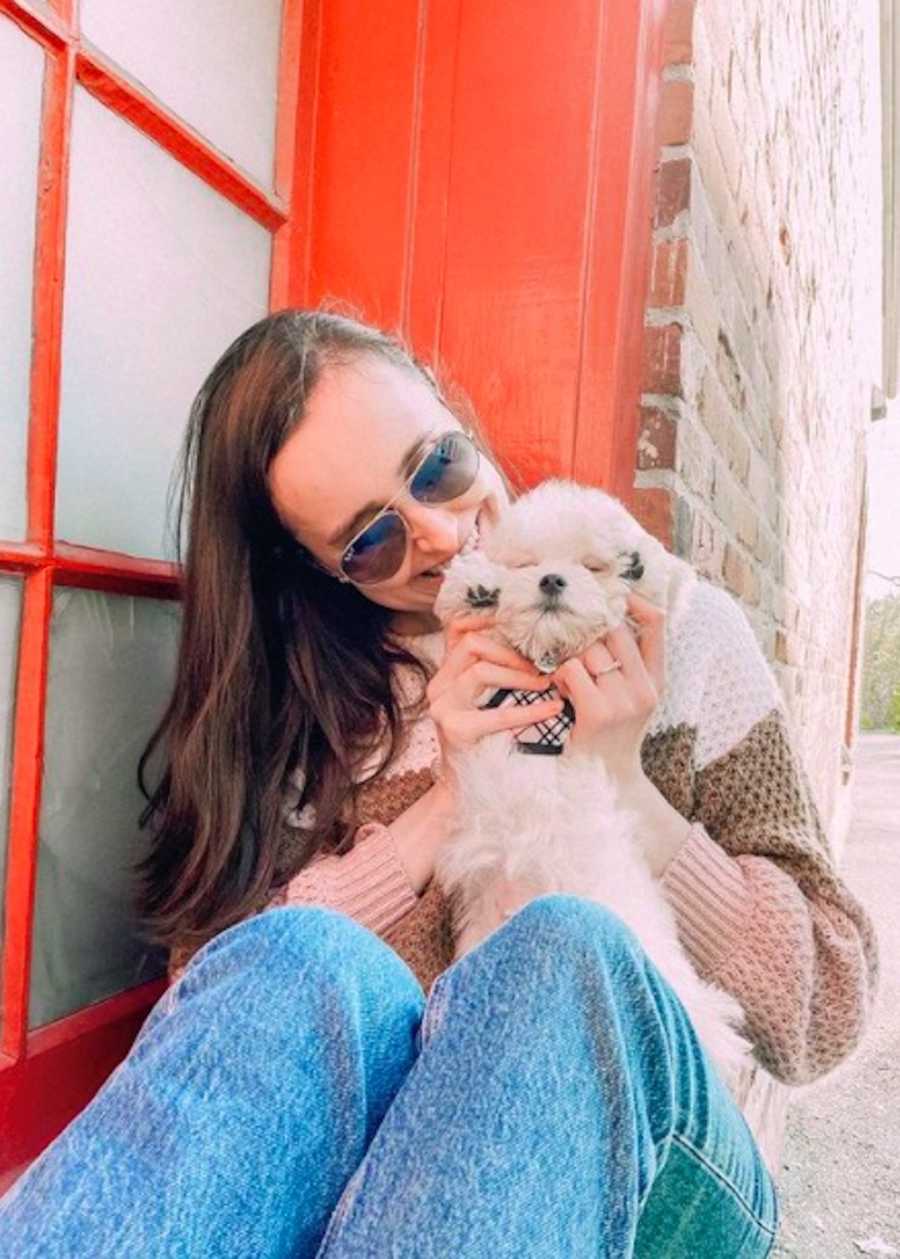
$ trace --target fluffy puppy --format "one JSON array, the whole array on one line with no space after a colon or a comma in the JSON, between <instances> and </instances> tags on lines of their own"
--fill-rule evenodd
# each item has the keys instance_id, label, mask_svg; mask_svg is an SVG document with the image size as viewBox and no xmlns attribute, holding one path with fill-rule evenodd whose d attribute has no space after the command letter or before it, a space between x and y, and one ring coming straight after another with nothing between
<instances>
[{"instance_id":1,"label":"fluffy puppy","mask_svg":"<svg viewBox=\"0 0 900 1259\"><path fill-rule=\"evenodd\" d=\"M679 942L674 913L650 872L635 830L635 818L617 805L614 786L600 762L565 748L563 722L531 726L518 741L506 732L488 737L464 752L452 754L451 769L459 784L459 810L453 831L437 857L435 875L452 908L456 958L461 957L504 921L495 896L503 881L520 882L537 894L568 893L599 902L617 914L632 931L685 1006L698 1035L728 1085L733 1088L737 1072L751 1062L750 1045L738 1031L745 1014L733 996L700 979ZM645 531L618 500L599 490L554 479L517 499L506 511L480 551L456 558L449 566L434 608L444 624L477 608L492 611L497 621L487 632L509 644L548 674L626 620L626 598L633 589L677 617L696 577L692 569ZM485 706L527 700L526 695L484 691Z\"/></svg>"}]
</instances>

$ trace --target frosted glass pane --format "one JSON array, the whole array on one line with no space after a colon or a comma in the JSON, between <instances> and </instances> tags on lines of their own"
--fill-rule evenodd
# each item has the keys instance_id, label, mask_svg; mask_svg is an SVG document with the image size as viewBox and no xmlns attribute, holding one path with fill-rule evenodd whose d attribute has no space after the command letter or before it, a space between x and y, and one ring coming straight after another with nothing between
<instances>
[{"instance_id":1,"label":"frosted glass pane","mask_svg":"<svg viewBox=\"0 0 900 1259\"><path fill-rule=\"evenodd\" d=\"M5 896L6 880L13 724L16 668L17 662L20 618L21 584L18 580L0 577L0 940L4 934Z\"/></svg>"},{"instance_id":2,"label":"frosted glass pane","mask_svg":"<svg viewBox=\"0 0 900 1259\"><path fill-rule=\"evenodd\" d=\"M16 174L0 181L0 400L0 537L18 541L24 537L26 522L25 476L32 327L32 304L37 176L44 55L37 43L23 34L10 20L0 14L0 149L5 169Z\"/></svg>"},{"instance_id":3,"label":"frosted glass pane","mask_svg":"<svg viewBox=\"0 0 900 1259\"><path fill-rule=\"evenodd\" d=\"M145 802L136 785L136 763L171 694L179 625L180 604L64 588L55 591L51 630L51 647L30 1002L30 1027L36 1027L163 973L166 952L138 939L133 908L134 862L146 852L147 836L136 823Z\"/></svg>"},{"instance_id":4,"label":"frosted glass pane","mask_svg":"<svg viewBox=\"0 0 900 1259\"><path fill-rule=\"evenodd\" d=\"M274 178L274 151L281 0L200 0L89 0L81 0L81 24L84 35L150 92L262 185L272 187Z\"/></svg>"},{"instance_id":5,"label":"frosted glass pane","mask_svg":"<svg viewBox=\"0 0 900 1259\"><path fill-rule=\"evenodd\" d=\"M145 556L171 558L171 549L164 546L165 494L191 403L207 373L233 338L267 312L271 235L218 196L161 149L78 88L74 106L64 313L56 529L63 540Z\"/></svg>"}]
</instances>

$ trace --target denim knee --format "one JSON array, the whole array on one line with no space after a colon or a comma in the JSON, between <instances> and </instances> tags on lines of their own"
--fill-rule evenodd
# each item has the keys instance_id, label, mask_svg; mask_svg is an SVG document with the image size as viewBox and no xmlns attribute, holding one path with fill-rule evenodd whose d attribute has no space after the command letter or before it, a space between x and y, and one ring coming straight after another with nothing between
<instances>
[{"instance_id":1,"label":"denim knee","mask_svg":"<svg viewBox=\"0 0 900 1259\"><path fill-rule=\"evenodd\" d=\"M259 979L268 980L281 976L296 982L298 971L312 964L321 978L330 977L343 982L361 980L383 986L421 990L412 972L399 956L373 932L345 914L319 906L287 906L266 910L221 932L196 953L182 978L187 978L191 971L239 961L252 967Z\"/></svg>"},{"instance_id":2,"label":"denim knee","mask_svg":"<svg viewBox=\"0 0 900 1259\"><path fill-rule=\"evenodd\" d=\"M325 993L340 993L354 1009L364 1007L375 1021L399 1016L412 1022L420 1018L425 999L420 983L405 962L377 935L348 916L325 907L293 906L270 909L226 928L196 952L175 984L157 1002L142 1027L139 1040L146 1039L159 1019L179 1003L217 993L240 1006L269 1010L272 1016L310 1009L310 1000Z\"/></svg>"},{"instance_id":3,"label":"denim knee","mask_svg":"<svg viewBox=\"0 0 900 1259\"><path fill-rule=\"evenodd\" d=\"M619 916L601 904L575 895L555 893L534 898L439 976L431 989L421 1031L422 1044L428 1044L446 1021L449 1007L463 994L462 1004L469 1009L483 1009L483 1017L514 1020L521 1018L532 1027L543 1028L543 1020L584 1007L583 994L589 990L594 1004L604 996L615 1003L620 983L628 984L645 970L646 956L636 935ZM598 976L605 971L611 982L598 984Z\"/></svg>"},{"instance_id":4,"label":"denim knee","mask_svg":"<svg viewBox=\"0 0 900 1259\"><path fill-rule=\"evenodd\" d=\"M530 942L530 947L540 948L558 944L561 957L575 951L578 955L586 949L595 953L598 947L619 954L642 955L642 947L634 931L614 912L601 904L576 895L554 893L537 897L522 908L505 924L503 930L510 933L515 944Z\"/></svg>"}]
</instances>

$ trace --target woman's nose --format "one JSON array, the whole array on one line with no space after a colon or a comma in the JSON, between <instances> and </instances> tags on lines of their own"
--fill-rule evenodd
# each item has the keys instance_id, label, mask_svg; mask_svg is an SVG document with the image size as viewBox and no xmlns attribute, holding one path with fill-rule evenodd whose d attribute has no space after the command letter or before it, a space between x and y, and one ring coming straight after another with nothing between
<instances>
[{"instance_id":1,"label":"woman's nose","mask_svg":"<svg viewBox=\"0 0 900 1259\"><path fill-rule=\"evenodd\" d=\"M422 504L413 499L402 509L411 537L421 550L441 555L445 555L456 550L459 542L457 514L445 506Z\"/></svg>"}]
</instances>

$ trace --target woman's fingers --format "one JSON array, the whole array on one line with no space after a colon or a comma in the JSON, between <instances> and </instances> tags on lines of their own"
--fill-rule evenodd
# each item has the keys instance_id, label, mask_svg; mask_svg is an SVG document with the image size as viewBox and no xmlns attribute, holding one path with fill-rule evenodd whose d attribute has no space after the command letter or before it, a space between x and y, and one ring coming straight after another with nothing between
<instances>
[{"instance_id":1,"label":"woman's fingers","mask_svg":"<svg viewBox=\"0 0 900 1259\"><path fill-rule=\"evenodd\" d=\"M620 699L624 707L631 698L636 698L640 703L655 702L661 690L646 664L628 625L622 624L606 635L605 643L609 658L606 664L595 667L594 662L587 658L587 653L583 656L589 673L596 679L596 685L604 690L608 696ZM615 661L619 661L621 668L605 674L600 671Z\"/></svg>"},{"instance_id":2,"label":"woman's fingers","mask_svg":"<svg viewBox=\"0 0 900 1259\"><path fill-rule=\"evenodd\" d=\"M496 641L485 634L469 631L447 655L443 663L429 684L428 693L431 700L438 699L457 678L479 660L487 660L497 665L516 670L527 676L529 689L541 689L533 684L544 677L531 662L511 648ZM523 682L516 682L517 687Z\"/></svg>"},{"instance_id":3,"label":"woman's fingers","mask_svg":"<svg viewBox=\"0 0 900 1259\"><path fill-rule=\"evenodd\" d=\"M537 675L503 666L487 660L476 660L446 688L432 699L432 706L440 711L441 706L473 706L478 696L486 690L491 691L503 688L536 691L547 690L554 681L547 675Z\"/></svg>"},{"instance_id":4,"label":"woman's fingers","mask_svg":"<svg viewBox=\"0 0 900 1259\"><path fill-rule=\"evenodd\" d=\"M562 683L561 692L570 698L575 709L576 719L580 709L585 710L597 700L597 690L595 682L579 657L572 657L556 670L555 678Z\"/></svg>"},{"instance_id":5,"label":"woman's fingers","mask_svg":"<svg viewBox=\"0 0 900 1259\"><path fill-rule=\"evenodd\" d=\"M630 619L547 676L513 649L485 633L496 621L493 613L459 617L448 630L448 650L443 664L428 685L429 705L444 746L468 746L486 736L503 731L518 731L560 715L564 699L555 696L527 706L516 705L487 710L475 707L479 695L494 688L545 690L555 681L562 696L571 700L577 716L571 740L604 757L607 764L622 762L628 772L633 772L633 754L665 685L665 612L632 591L626 600Z\"/></svg>"},{"instance_id":6,"label":"woman's fingers","mask_svg":"<svg viewBox=\"0 0 900 1259\"><path fill-rule=\"evenodd\" d=\"M447 655L453 650L464 635L474 630L485 629L494 623L496 618L495 613L489 611L485 612L473 612L456 617L449 624L446 631L447 647Z\"/></svg>"},{"instance_id":7,"label":"woman's fingers","mask_svg":"<svg viewBox=\"0 0 900 1259\"><path fill-rule=\"evenodd\" d=\"M605 641L593 643L580 657L590 678L623 694L627 691L631 679L635 671L635 664L643 669L636 646L631 639L630 644L632 655L628 651L628 644L622 644L620 640L614 637L618 631L613 631L607 634ZM612 668L618 661L622 668Z\"/></svg>"},{"instance_id":8,"label":"woman's fingers","mask_svg":"<svg viewBox=\"0 0 900 1259\"><path fill-rule=\"evenodd\" d=\"M555 717L563 710L563 699L556 698L549 700L541 700L527 706L518 705L490 710L476 710L465 714L464 718L471 740L479 739L493 733L527 728L527 726Z\"/></svg>"},{"instance_id":9,"label":"woman's fingers","mask_svg":"<svg viewBox=\"0 0 900 1259\"><path fill-rule=\"evenodd\" d=\"M508 708L484 710L477 706L485 694L502 688L535 691L547 690L552 686L553 678L540 672L535 665L506 644L499 642L484 631L493 624L494 616L458 617L448 631L448 649L442 664L426 687L430 714L436 726L443 750L465 747L492 733L519 729L531 723L555 717L562 711L563 701L558 696L548 700L539 700L525 709L519 705Z\"/></svg>"}]
</instances>

